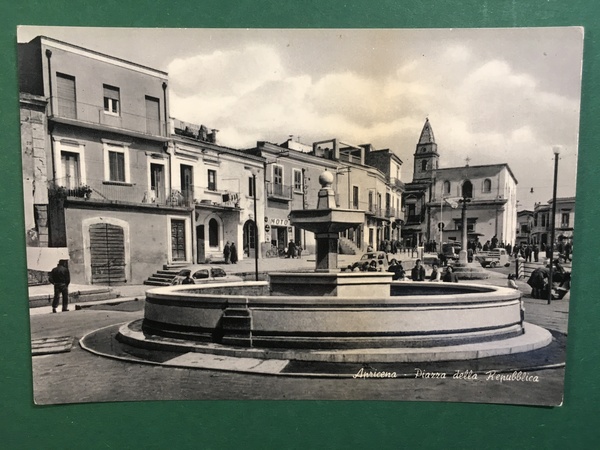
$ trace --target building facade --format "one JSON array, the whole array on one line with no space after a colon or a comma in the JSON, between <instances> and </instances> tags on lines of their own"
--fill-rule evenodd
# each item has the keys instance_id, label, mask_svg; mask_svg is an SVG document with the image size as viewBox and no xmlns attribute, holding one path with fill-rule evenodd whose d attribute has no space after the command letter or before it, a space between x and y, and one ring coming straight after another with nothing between
<instances>
[{"instance_id":1,"label":"building facade","mask_svg":"<svg viewBox=\"0 0 600 450\"><path fill-rule=\"evenodd\" d=\"M570 241L572 245L574 229L575 215L575 197L556 198L555 233L555 243ZM545 246L550 243L552 227L552 199L545 204L536 203L533 214L533 222L531 235L532 243Z\"/></svg>"},{"instance_id":2,"label":"building facade","mask_svg":"<svg viewBox=\"0 0 600 450\"><path fill-rule=\"evenodd\" d=\"M192 246L193 260L199 263L223 259L223 251L226 243L235 243L239 259L246 257L254 257L255 250L261 246L255 242L255 226L263 224L265 207L264 176L265 159L259 156L252 155L216 144L216 129L209 133L205 132L205 127L174 119L173 124L173 139L169 151L171 158L170 168L173 191L185 205L193 209Z\"/></svg>"},{"instance_id":3,"label":"building facade","mask_svg":"<svg viewBox=\"0 0 600 450\"><path fill-rule=\"evenodd\" d=\"M43 144L45 156L43 170L37 171L33 181L37 188L47 192L47 242L50 247L68 247L72 280L77 283L103 284L140 283L159 263L176 261L191 262L193 209L171 200L169 172L168 88L168 76L164 72L45 37L39 37L26 44L19 44L19 63L20 89L22 93L42 97L48 102L46 109L47 131ZM44 226L43 214L35 214L38 233ZM33 203L44 202L42 197L34 197ZM35 151L41 152L41 142Z\"/></svg>"},{"instance_id":4,"label":"building facade","mask_svg":"<svg viewBox=\"0 0 600 450\"><path fill-rule=\"evenodd\" d=\"M443 168L439 166L439 154L431 125L427 119L419 138L414 156L414 171L412 183L407 183L404 196L406 219L403 235L406 245L413 246L436 242L460 241L462 232L462 213L458 203L462 198L467 197L467 240L484 242L495 237L499 243L514 244L516 239L517 209L516 187L518 183L508 164L497 164Z\"/></svg>"}]
</instances>

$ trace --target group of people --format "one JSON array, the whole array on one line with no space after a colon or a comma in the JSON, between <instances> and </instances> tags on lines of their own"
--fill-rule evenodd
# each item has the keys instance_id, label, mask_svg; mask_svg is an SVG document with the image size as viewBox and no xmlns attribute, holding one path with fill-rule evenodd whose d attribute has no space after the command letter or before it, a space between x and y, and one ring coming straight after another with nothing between
<instances>
[{"instance_id":1,"label":"group of people","mask_svg":"<svg viewBox=\"0 0 600 450\"><path fill-rule=\"evenodd\" d=\"M571 278L570 273L565 270L561 265L558 260L554 260L552 267L552 285L550 285L550 264L544 267L539 267L532 272L527 283L532 288L531 297L538 299L545 299L550 296L554 299L562 299L570 289L570 282Z\"/></svg>"},{"instance_id":2,"label":"group of people","mask_svg":"<svg viewBox=\"0 0 600 450\"><path fill-rule=\"evenodd\" d=\"M225 264L236 264L238 261L237 247L236 247L235 243L230 243L228 240L226 243L223 251L224 261Z\"/></svg>"},{"instance_id":3,"label":"group of people","mask_svg":"<svg viewBox=\"0 0 600 450\"><path fill-rule=\"evenodd\" d=\"M438 264L432 264L432 270L428 278L429 281L436 282L451 282L458 283L458 278L451 265L448 265L443 273L440 270ZM415 260L415 265L411 271L411 277L412 281L426 281L426 272L424 267L421 263L420 259Z\"/></svg>"}]
</instances>

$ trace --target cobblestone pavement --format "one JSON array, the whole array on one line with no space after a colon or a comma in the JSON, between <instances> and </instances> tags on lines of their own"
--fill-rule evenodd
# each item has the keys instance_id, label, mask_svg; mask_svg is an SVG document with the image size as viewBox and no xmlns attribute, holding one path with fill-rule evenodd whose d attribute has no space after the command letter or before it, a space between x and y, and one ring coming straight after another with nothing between
<instances>
[{"instance_id":1,"label":"cobblestone pavement","mask_svg":"<svg viewBox=\"0 0 600 450\"><path fill-rule=\"evenodd\" d=\"M88 353L76 345L71 352L33 357L34 399L39 404L82 402L182 399L345 399L400 400L420 400L509 403L524 404L546 402L550 404L560 404L563 390L564 368L559 367L532 372L527 375L538 377L538 382L490 379L484 374L469 378L464 373L462 378L453 378L451 373L444 378L350 379L289 378L147 365L113 360ZM143 316L143 300L126 302L116 306L100 305L59 314L38 313L31 316L32 339L62 336L70 336L78 340L87 333L109 325L128 322ZM568 299L557 301L548 306L545 301L530 298L528 285L519 281L519 287L523 291L526 305L526 321L565 333L567 328ZM506 285L506 274L495 269L485 284ZM280 270L299 265L297 260L282 260L271 262ZM415 369L428 371L428 367L416 365ZM302 263L312 268L315 262L307 261Z\"/></svg>"}]
</instances>

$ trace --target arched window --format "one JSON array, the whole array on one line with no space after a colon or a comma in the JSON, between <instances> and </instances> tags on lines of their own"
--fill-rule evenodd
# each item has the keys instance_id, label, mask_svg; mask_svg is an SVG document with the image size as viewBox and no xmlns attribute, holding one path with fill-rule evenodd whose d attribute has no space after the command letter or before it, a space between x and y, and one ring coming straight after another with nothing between
<instances>
[{"instance_id":1,"label":"arched window","mask_svg":"<svg viewBox=\"0 0 600 450\"><path fill-rule=\"evenodd\" d=\"M450 181L446 180L443 184L443 194L450 194L451 190L451 185Z\"/></svg>"},{"instance_id":2,"label":"arched window","mask_svg":"<svg viewBox=\"0 0 600 450\"><path fill-rule=\"evenodd\" d=\"M473 191L473 187L472 183L468 180L467 180L463 183L462 188L462 197L465 198L472 198Z\"/></svg>"},{"instance_id":3,"label":"arched window","mask_svg":"<svg viewBox=\"0 0 600 450\"><path fill-rule=\"evenodd\" d=\"M491 192L491 184L492 184L490 179L485 179L483 183L483 192L487 193Z\"/></svg>"},{"instance_id":4,"label":"arched window","mask_svg":"<svg viewBox=\"0 0 600 450\"><path fill-rule=\"evenodd\" d=\"M218 247L219 245L219 225L216 219L212 218L209 222L209 246L212 247Z\"/></svg>"},{"instance_id":5,"label":"arched window","mask_svg":"<svg viewBox=\"0 0 600 450\"><path fill-rule=\"evenodd\" d=\"M421 169L422 171L426 171L427 169L427 160L422 160L421 163Z\"/></svg>"}]
</instances>

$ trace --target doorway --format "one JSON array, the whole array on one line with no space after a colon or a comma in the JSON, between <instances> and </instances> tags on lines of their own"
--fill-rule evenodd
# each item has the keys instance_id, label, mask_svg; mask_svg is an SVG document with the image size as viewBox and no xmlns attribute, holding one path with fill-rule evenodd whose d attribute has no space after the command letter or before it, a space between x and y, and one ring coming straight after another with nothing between
<instances>
[{"instance_id":1,"label":"doorway","mask_svg":"<svg viewBox=\"0 0 600 450\"><path fill-rule=\"evenodd\" d=\"M175 219L171 221L171 241L172 257L173 261L186 261L186 247L185 224L185 220L177 220Z\"/></svg>"}]
</instances>

